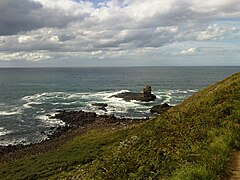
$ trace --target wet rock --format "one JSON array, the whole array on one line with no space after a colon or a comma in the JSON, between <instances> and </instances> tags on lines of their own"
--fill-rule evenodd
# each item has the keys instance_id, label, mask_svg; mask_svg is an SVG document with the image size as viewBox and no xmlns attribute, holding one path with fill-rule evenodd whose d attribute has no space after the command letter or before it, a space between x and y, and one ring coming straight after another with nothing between
<instances>
[{"instance_id":1,"label":"wet rock","mask_svg":"<svg viewBox=\"0 0 240 180\"><path fill-rule=\"evenodd\" d=\"M80 126L84 124L90 123L94 121L95 121L96 116L97 116L95 112L86 112L81 110L79 111L74 111L66 112L68 111L63 111L60 113L55 115L54 117L58 119L60 119L71 126Z\"/></svg>"},{"instance_id":2,"label":"wet rock","mask_svg":"<svg viewBox=\"0 0 240 180\"><path fill-rule=\"evenodd\" d=\"M150 110L151 113L155 113L160 114L166 111L172 107L174 107L166 103L159 105L157 105L153 106Z\"/></svg>"},{"instance_id":3,"label":"wet rock","mask_svg":"<svg viewBox=\"0 0 240 180\"><path fill-rule=\"evenodd\" d=\"M95 106L106 107L109 105L105 103L92 103L92 106Z\"/></svg>"},{"instance_id":4,"label":"wet rock","mask_svg":"<svg viewBox=\"0 0 240 180\"><path fill-rule=\"evenodd\" d=\"M151 94L152 89L151 91L151 86L147 85L148 86L144 87L143 92L144 97L147 97L151 96L152 92Z\"/></svg>"},{"instance_id":5,"label":"wet rock","mask_svg":"<svg viewBox=\"0 0 240 180\"><path fill-rule=\"evenodd\" d=\"M108 110L104 107L100 107L97 109L105 111L106 113L107 111Z\"/></svg>"},{"instance_id":6,"label":"wet rock","mask_svg":"<svg viewBox=\"0 0 240 180\"><path fill-rule=\"evenodd\" d=\"M157 98L156 97L155 95L151 93L151 86L146 86L145 88L144 86L143 93L139 93L127 92L122 93L112 96L115 97L122 98L126 101L128 101L135 100L145 102L153 101Z\"/></svg>"},{"instance_id":7,"label":"wet rock","mask_svg":"<svg viewBox=\"0 0 240 180\"><path fill-rule=\"evenodd\" d=\"M104 103L92 103L92 106L97 106L99 110L103 110L103 111L107 112L106 106L107 108L108 104Z\"/></svg>"},{"instance_id":8,"label":"wet rock","mask_svg":"<svg viewBox=\"0 0 240 180\"><path fill-rule=\"evenodd\" d=\"M59 113L66 112L66 110L58 110L55 112Z\"/></svg>"},{"instance_id":9,"label":"wet rock","mask_svg":"<svg viewBox=\"0 0 240 180\"><path fill-rule=\"evenodd\" d=\"M147 120L145 118L139 119L133 119L121 117L121 118L117 117L113 114L109 115L105 114L106 115L98 115L94 112L74 111L63 111L59 111L59 113L52 117L63 120L62 121L66 122L64 126L54 127L48 127L51 128L47 131L41 131L40 134L48 137L45 140L36 144L31 144L33 143L28 144L24 141L21 142L22 144L4 146L0 146L0 162L12 161L13 159L17 159L25 157L29 155L39 154L41 152L47 152L52 150L56 147L64 143L69 139L80 133L81 134L87 130L94 129L100 127L112 127L112 129L119 128L119 127L124 128L128 127L128 124L144 122L143 121Z\"/></svg>"},{"instance_id":10,"label":"wet rock","mask_svg":"<svg viewBox=\"0 0 240 180\"><path fill-rule=\"evenodd\" d=\"M109 123L113 123L123 120L121 119L116 117L114 114L109 114L111 115L101 115L97 116L104 122Z\"/></svg>"}]
</instances>

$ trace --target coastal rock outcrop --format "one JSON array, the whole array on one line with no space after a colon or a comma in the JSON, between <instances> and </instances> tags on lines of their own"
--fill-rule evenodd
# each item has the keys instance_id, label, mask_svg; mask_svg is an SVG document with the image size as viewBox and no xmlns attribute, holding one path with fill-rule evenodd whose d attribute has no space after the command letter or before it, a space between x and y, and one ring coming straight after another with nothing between
<instances>
[{"instance_id":1,"label":"coastal rock outcrop","mask_svg":"<svg viewBox=\"0 0 240 180\"><path fill-rule=\"evenodd\" d=\"M54 118L60 119L71 126L81 126L85 124L93 122L97 116L98 115L94 112L86 112L81 110L79 111L62 111L55 115Z\"/></svg>"},{"instance_id":2,"label":"coastal rock outcrop","mask_svg":"<svg viewBox=\"0 0 240 180\"><path fill-rule=\"evenodd\" d=\"M150 118L141 118L137 119L125 118L121 118L117 117L113 114L107 115L108 114L102 115L98 115L94 112L86 112L81 110L79 111L74 111L58 110L57 113L53 116L48 115L47 117L54 119L56 118L60 119L66 123L65 126L53 127L48 128L51 131L41 131L40 134L43 135L47 135L48 138L42 141L35 144L31 143L25 145L23 141L22 144L5 146L0 146L0 162L6 162L22 158L27 156L34 155L47 152L50 152L63 144L69 140L88 131L99 128L111 128L111 130L118 129L126 128L130 125L143 122Z\"/></svg>"},{"instance_id":3,"label":"coastal rock outcrop","mask_svg":"<svg viewBox=\"0 0 240 180\"><path fill-rule=\"evenodd\" d=\"M151 86L146 86L145 88L144 86L143 93L126 92L115 95L113 97L121 98L125 100L125 101L129 101L134 100L145 102L154 101L156 98L157 97L153 94L152 93Z\"/></svg>"},{"instance_id":4,"label":"coastal rock outcrop","mask_svg":"<svg viewBox=\"0 0 240 180\"><path fill-rule=\"evenodd\" d=\"M155 113L160 114L166 111L172 107L174 107L166 103L159 105L157 105L153 106L150 110L151 113Z\"/></svg>"},{"instance_id":5,"label":"coastal rock outcrop","mask_svg":"<svg viewBox=\"0 0 240 180\"><path fill-rule=\"evenodd\" d=\"M108 114L102 115L98 115L94 112L86 112L81 110L79 111L62 111L57 114L51 118L56 118L61 120L65 122L68 128L69 127L78 127L83 126L87 124L93 125L96 124L107 124L112 123L123 122L140 121L148 119L148 118L137 119L125 118L121 118L117 117L113 114L107 115Z\"/></svg>"},{"instance_id":6,"label":"coastal rock outcrop","mask_svg":"<svg viewBox=\"0 0 240 180\"><path fill-rule=\"evenodd\" d=\"M94 106L98 107L99 110L103 110L103 111L107 112L106 106L107 108L108 104L104 103L92 103L92 106Z\"/></svg>"}]
</instances>

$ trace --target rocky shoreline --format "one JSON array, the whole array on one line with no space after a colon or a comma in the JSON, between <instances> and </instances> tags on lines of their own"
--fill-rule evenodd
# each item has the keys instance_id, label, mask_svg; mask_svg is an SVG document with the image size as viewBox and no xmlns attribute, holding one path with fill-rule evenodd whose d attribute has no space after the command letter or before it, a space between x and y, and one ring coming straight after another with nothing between
<instances>
[{"instance_id":1,"label":"rocky shoreline","mask_svg":"<svg viewBox=\"0 0 240 180\"><path fill-rule=\"evenodd\" d=\"M143 122L150 118L135 119L127 118L119 118L112 115L98 115L94 112L86 112L81 110L79 111L68 111L62 110L64 111L60 111L55 115L48 118L55 118L60 119L67 124L63 126L56 127L53 133L49 135L47 139L39 143L26 145L19 144L19 145L0 146L0 162L6 162L18 159L32 155L40 154L54 150L58 147L66 142L71 139L77 136L85 133L90 130L94 129L103 128L109 128L110 130L121 129L129 127L129 126ZM40 133L45 133L44 131Z\"/></svg>"},{"instance_id":2,"label":"rocky shoreline","mask_svg":"<svg viewBox=\"0 0 240 180\"><path fill-rule=\"evenodd\" d=\"M144 87L144 88L142 93L128 92L121 93L113 96L114 97L121 98L126 101L136 100L137 101L146 102L153 101L157 98L153 93L152 95L152 91L151 86L148 86Z\"/></svg>"},{"instance_id":3,"label":"rocky shoreline","mask_svg":"<svg viewBox=\"0 0 240 180\"><path fill-rule=\"evenodd\" d=\"M32 144L26 145L20 144L18 145L0 146L0 162L6 162L18 159L32 155L40 154L54 150L69 140L77 136L85 133L90 130L94 129L103 128L108 128L111 130L127 128L127 127L147 121L150 117L137 119L121 117L117 117L113 114L107 115L99 115L94 112L78 111L73 111L59 110L55 116L47 115L49 119L59 119L65 122L65 126L53 127L49 128L52 133L42 131L41 134L45 134L49 137L47 139L39 143ZM143 89L143 93L123 93L114 96L123 98L126 101L132 100L147 101L152 101L156 99L155 95L151 93L151 86L147 86ZM150 110L151 113L156 114L160 114L172 107L165 103L160 105L153 106ZM101 103L94 103L93 106L97 106L100 110L106 111L107 104Z\"/></svg>"}]
</instances>

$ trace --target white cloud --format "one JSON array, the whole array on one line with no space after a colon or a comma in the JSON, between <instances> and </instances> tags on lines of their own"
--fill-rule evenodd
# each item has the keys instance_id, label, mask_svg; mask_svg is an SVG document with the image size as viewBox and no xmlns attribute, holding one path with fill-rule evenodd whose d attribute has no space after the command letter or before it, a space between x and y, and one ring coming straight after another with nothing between
<instances>
[{"instance_id":1,"label":"white cloud","mask_svg":"<svg viewBox=\"0 0 240 180\"><path fill-rule=\"evenodd\" d=\"M30 61L40 61L44 60L49 59L52 57L50 56L46 53L42 52L20 52L12 53L8 53L4 52L6 53L0 53L0 60L5 61L19 60Z\"/></svg>"},{"instance_id":2,"label":"white cloud","mask_svg":"<svg viewBox=\"0 0 240 180\"><path fill-rule=\"evenodd\" d=\"M196 53L197 52L197 48L190 48L188 49L182 50L182 51L176 54L177 56L177 54L184 55L192 55Z\"/></svg>"},{"instance_id":3,"label":"white cloud","mask_svg":"<svg viewBox=\"0 0 240 180\"><path fill-rule=\"evenodd\" d=\"M239 37L239 28L231 25L225 26L216 24L215 20L226 18L240 18L240 0L204 0L200 2L197 0L135 0L111 0L102 2L97 4L87 1L82 1L78 2L71 0L23 0L22 4L11 0L3 0L0 4L0 24L3 17L5 22L10 22L17 27L14 28L7 23L0 27L0 48L1 56L7 59L11 59L10 55L3 55L7 52L11 52L16 59L26 53L25 59L44 59L39 52L45 51L49 52L60 53L67 57L71 53L77 55L87 55L100 58L107 57L122 57L133 56L137 57L146 53L152 48L151 53L157 51L162 47L177 42L179 43L189 41L217 41L234 37ZM186 55L198 53L198 48L190 48L186 49L181 49L178 54ZM6 16L8 7L11 7L14 13L10 17ZM12 30L5 36L7 29ZM23 10L29 13L24 15ZM14 17L19 17L18 22ZM30 54L35 51L37 54Z\"/></svg>"},{"instance_id":4,"label":"white cloud","mask_svg":"<svg viewBox=\"0 0 240 180\"><path fill-rule=\"evenodd\" d=\"M208 1L210 0L204 0L200 2L197 0L193 0L193 4L191 7L191 9L197 12L204 13L209 13L213 16L224 17L232 17L233 14L234 16L235 17L240 17L240 14L239 10L240 6L240 1L238 0L214 0Z\"/></svg>"},{"instance_id":5,"label":"white cloud","mask_svg":"<svg viewBox=\"0 0 240 180\"><path fill-rule=\"evenodd\" d=\"M25 35L20 35L18 38L18 42L21 43L29 43L35 41L35 38L33 36Z\"/></svg>"},{"instance_id":6,"label":"white cloud","mask_svg":"<svg viewBox=\"0 0 240 180\"><path fill-rule=\"evenodd\" d=\"M218 24L214 24L212 27L210 24L210 27L209 25L205 31L202 31L198 33L196 38L198 39L196 40L210 40L223 39L224 37L225 31L226 33L225 29L220 28L216 25Z\"/></svg>"}]
</instances>

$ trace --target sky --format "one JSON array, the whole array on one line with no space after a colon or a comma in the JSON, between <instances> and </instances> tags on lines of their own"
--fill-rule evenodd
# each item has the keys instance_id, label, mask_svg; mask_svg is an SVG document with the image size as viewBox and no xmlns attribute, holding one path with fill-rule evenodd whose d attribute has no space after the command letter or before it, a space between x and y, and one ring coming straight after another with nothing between
<instances>
[{"instance_id":1,"label":"sky","mask_svg":"<svg viewBox=\"0 0 240 180\"><path fill-rule=\"evenodd\" d=\"M240 66L240 0L93 0L91 1L73 0L0 0L0 67L101 67L110 66Z\"/></svg>"}]
</instances>

